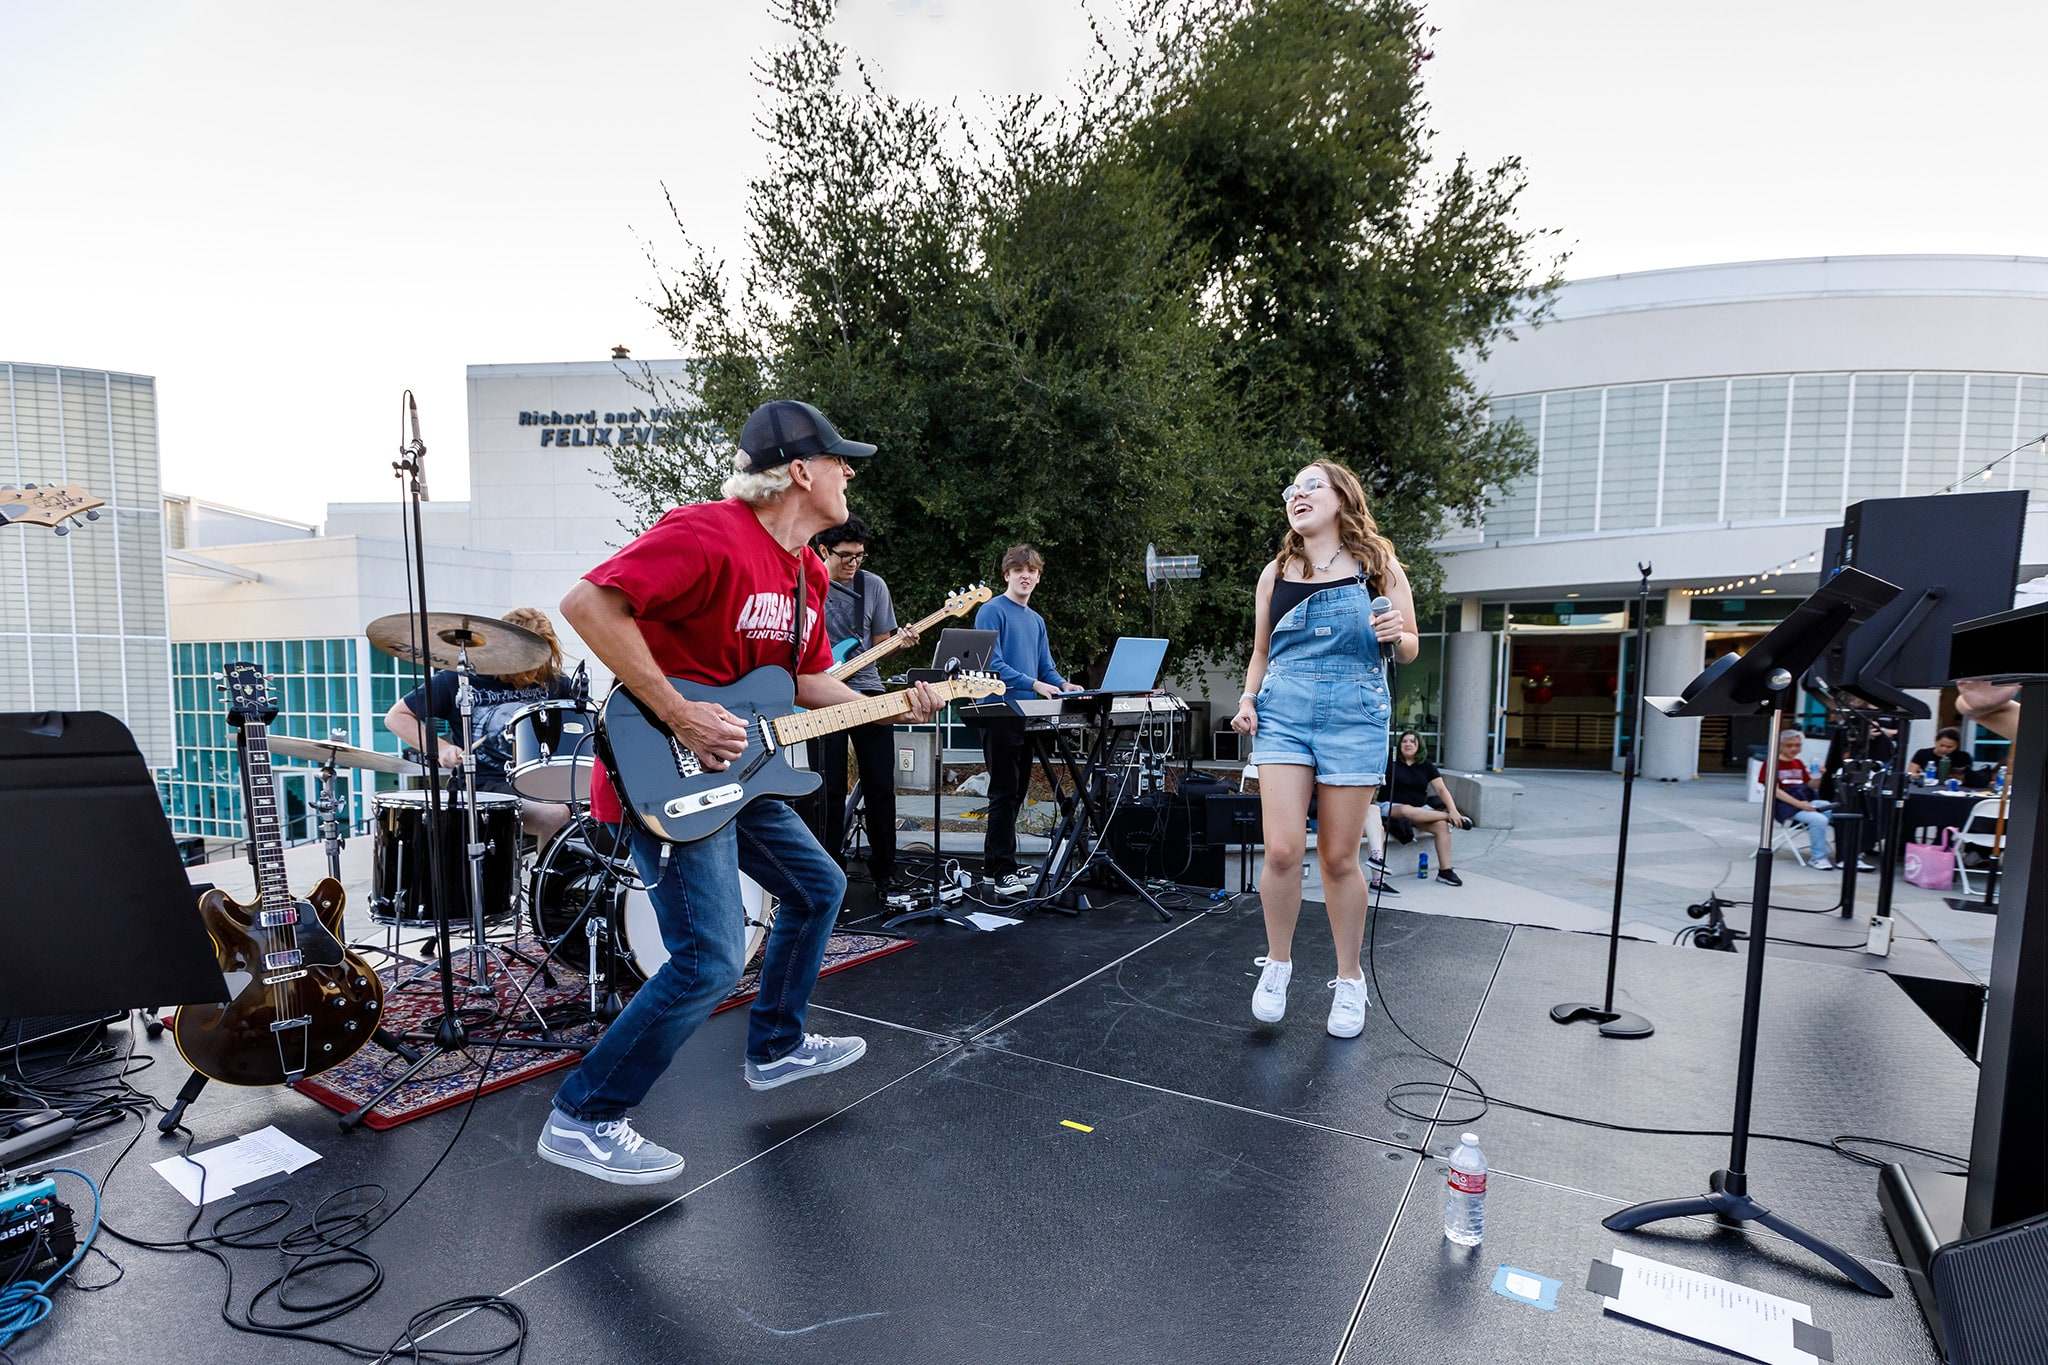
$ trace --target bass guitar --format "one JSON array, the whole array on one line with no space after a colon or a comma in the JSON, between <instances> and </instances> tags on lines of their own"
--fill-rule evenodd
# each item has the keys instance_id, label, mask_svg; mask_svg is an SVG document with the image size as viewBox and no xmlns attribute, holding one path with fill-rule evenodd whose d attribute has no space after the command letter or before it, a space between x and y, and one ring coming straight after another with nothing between
<instances>
[{"instance_id":1,"label":"bass guitar","mask_svg":"<svg viewBox=\"0 0 2048 1365\"><path fill-rule=\"evenodd\" d=\"M224 669L230 723L240 728L251 841L257 866L258 898L254 905L241 904L217 888L201 898L199 907L233 997L228 1004L184 1005L177 1010L172 1034L182 1058L195 1071L218 1082L248 1086L287 1084L345 1062L368 1041L380 1022L384 989L374 970L342 946L344 893L339 881L323 878L305 900L294 897L287 882L267 727L277 713L264 672L254 663L228 663Z\"/></svg>"},{"instance_id":2,"label":"bass guitar","mask_svg":"<svg viewBox=\"0 0 2048 1365\"><path fill-rule=\"evenodd\" d=\"M943 620L962 616L974 607L990 600L993 594L989 586L985 583L957 589L949 596L944 606L872 647L858 653L843 655L840 651L857 647L858 640L851 636L835 645L835 658L839 660L829 671L829 676L843 680L850 677L902 647L904 638L912 634L922 634L925 630Z\"/></svg>"},{"instance_id":3,"label":"bass guitar","mask_svg":"<svg viewBox=\"0 0 2048 1365\"><path fill-rule=\"evenodd\" d=\"M723 771L704 770L696 756L625 687L616 687L601 710L598 749L622 794L624 806L650 834L669 843L691 843L723 830L749 803L764 797L795 798L816 790L823 780L817 773L795 769L788 760L787 746L908 714L912 693L903 690L812 710L796 711L792 675L772 664L755 670L732 685L716 687L671 677L667 683L687 700L720 704L744 725L749 735L746 749ZM968 673L931 686L941 700L978 699L999 693L1004 686L996 675Z\"/></svg>"}]
</instances>

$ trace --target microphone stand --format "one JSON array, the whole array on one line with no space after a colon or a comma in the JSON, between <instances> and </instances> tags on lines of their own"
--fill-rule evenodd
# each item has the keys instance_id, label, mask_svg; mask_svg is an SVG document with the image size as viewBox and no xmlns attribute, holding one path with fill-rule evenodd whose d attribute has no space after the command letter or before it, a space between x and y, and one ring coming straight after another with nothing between
<instances>
[{"instance_id":1,"label":"microphone stand","mask_svg":"<svg viewBox=\"0 0 2048 1365\"><path fill-rule=\"evenodd\" d=\"M452 934L444 874L439 853L442 807L438 740L428 722L419 747L427 772L428 836L425 840L428 886L435 912L441 1011L431 1034L399 1035L406 1041L428 1044L416 1060L375 1095L339 1120L344 1131L357 1127L380 1104L432 1064L481 1040L503 1049L545 1051L586 1050L587 1045L550 1038L477 1037L468 1031L455 1002ZM431 682L430 627L425 571L422 503L426 496L424 468L426 449L419 432L416 407L408 390L406 400L413 438L400 446L400 458L392 463L394 474L404 485L412 535L413 597L407 607L417 618L414 661L419 667L422 689Z\"/></svg>"},{"instance_id":2,"label":"microphone stand","mask_svg":"<svg viewBox=\"0 0 2048 1365\"><path fill-rule=\"evenodd\" d=\"M1624 758L1624 780L1616 863L1604 1000L1598 1007L1588 1002L1569 1002L1554 1006L1549 1013L1554 1022L1566 1024L1583 1019L1597 1022L1602 1036L1629 1039L1648 1038L1655 1028L1643 1015L1615 1009L1614 1002L1627 848L1631 817L1632 794L1643 723L1643 699L1646 684L1648 583L1653 564L1640 561L1635 640L1634 680L1626 703L1630 720L1629 740Z\"/></svg>"}]
</instances>

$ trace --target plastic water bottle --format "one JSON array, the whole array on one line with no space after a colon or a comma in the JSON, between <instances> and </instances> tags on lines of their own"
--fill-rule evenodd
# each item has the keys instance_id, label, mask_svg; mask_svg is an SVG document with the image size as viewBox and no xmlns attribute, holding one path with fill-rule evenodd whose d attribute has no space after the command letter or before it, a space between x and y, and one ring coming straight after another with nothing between
<instances>
[{"instance_id":1,"label":"plastic water bottle","mask_svg":"<svg viewBox=\"0 0 2048 1365\"><path fill-rule=\"evenodd\" d=\"M1444 1236L1453 1242L1465 1246L1477 1246L1482 1242L1484 1223L1484 1207L1487 1179L1487 1165L1476 1134L1463 1133L1461 1142L1450 1157L1444 1201Z\"/></svg>"},{"instance_id":2,"label":"plastic water bottle","mask_svg":"<svg viewBox=\"0 0 2048 1365\"><path fill-rule=\"evenodd\" d=\"M2006 769L2005 765L2000 765L1995 771L1991 788L1992 793L1996 795L2003 792L2006 779Z\"/></svg>"},{"instance_id":3,"label":"plastic water bottle","mask_svg":"<svg viewBox=\"0 0 2048 1365\"><path fill-rule=\"evenodd\" d=\"M1428 874L1428 854L1426 850L1421 852L1419 856L1416 875L1418 880L1427 880Z\"/></svg>"}]
</instances>

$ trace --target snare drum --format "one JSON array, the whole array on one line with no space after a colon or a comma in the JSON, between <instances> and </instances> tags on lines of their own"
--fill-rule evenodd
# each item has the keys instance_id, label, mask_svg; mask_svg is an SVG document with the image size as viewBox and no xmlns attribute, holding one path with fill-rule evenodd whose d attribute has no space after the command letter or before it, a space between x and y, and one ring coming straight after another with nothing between
<instances>
[{"instance_id":1,"label":"snare drum","mask_svg":"<svg viewBox=\"0 0 2048 1365\"><path fill-rule=\"evenodd\" d=\"M552 942L571 932L582 933L578 921L586 912L605 916L619 934L620 989L630 991L644 983L668 958L654 906L628 858L608 856L593 844L609 849L609 828L581 819L563 828L540 853L529 896L538 929ZM778 904L759 884L742 872L738 874L747 927L745 961L748 968L756 965ZM577 950L565 947L559 956L576 962Z\"/></svg>"},{"instance_id":2,"label":"snare drum","mask_svg":"<svg viewBox=\"0 0 2048 1365\"><path fill-rule=\"evenodd\" d=\"M513 790L527 799L542 802L580 804L588 801L597 712L585 704L574 700L552 700L533 704L514 713L501 733L500 742L508 748L507 779Z\"/></svg>"},{"instance_id":3,"label":"snare drum","mask_svg":"<svg viewBox=\"0 0 2048 1365\"><path fill-rule=\"evenodd\" d=\"M418 925L435 923L428 872L428 828L431 816L424 790L377 793L373 800L373 875L370 917L376 923ZM484 848L481 872L484 918L489 922L502 921L513 914L519 855L520 800L509 793L477 793L477 835ZM468 869L465 857L464 808L457 797L441 798L439 836L433 851L451 899L446 911L451 924L469 922Z\"/></svg>"}]
</instances>

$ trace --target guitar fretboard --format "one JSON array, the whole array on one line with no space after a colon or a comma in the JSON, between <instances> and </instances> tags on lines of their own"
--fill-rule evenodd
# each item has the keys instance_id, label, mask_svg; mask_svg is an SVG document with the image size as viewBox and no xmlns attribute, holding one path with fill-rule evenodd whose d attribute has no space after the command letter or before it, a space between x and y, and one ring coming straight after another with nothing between
<instances>
[{"instance_id":1,"label":"guitar fretboard","mask_svg":"<svg viewBox=\"0 0 2048 1365\"><path fill-rule=\"evenodd\" d=\"M772 723L777 742L785 745L817 738L873 722L892 719L909 711L909 693L895 692L781 717ZM941 695L945 695L943 690L949 684L940 684Z\"/></svg>"},{"instance_id":2,"label":"guitar fretboard","mask_svg":"<svg viewBox=\"0 0 2048 1365\"><path fill-rule=\"evenodd\" d=\"M286 911L293 905L285 866L275 784L267 742L267 725L252 721L244 724L244 761L248 779L250 803L249 821L260 898L265 912Z\"/></svg>"}]
</instances>

